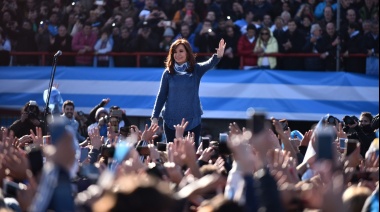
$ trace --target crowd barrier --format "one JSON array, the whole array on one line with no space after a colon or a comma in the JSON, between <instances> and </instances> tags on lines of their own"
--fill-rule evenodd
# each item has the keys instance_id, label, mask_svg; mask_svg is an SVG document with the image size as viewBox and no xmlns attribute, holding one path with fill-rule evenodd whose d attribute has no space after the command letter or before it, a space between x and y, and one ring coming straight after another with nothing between
<instances>
[{"instance_id":1,"label":"crowd barrier","mask_svg":"<svg viewBox=\"0 0 380 212\"><path fill-rule=\"evenodd\" d=\"M243 119L247 117L246 111L249 107L266 109L269 116L284 118L291 120L318 120L328 113L340 118L346 115L358 115L363 111L368 111L374 114L378 114L379 102L379 78L370 76L343 72L312 72L265 70L236 71L232 70L212 70L205 74L201 81L200 94L205 118L230 119ZM59 89L64 100L70 99L76 103L76 110L87 112L104 98L111 98L110 105L118 105L125 109L129 116L150 117L162 74L164 68L99 68L77 67L60 67L56 69L55 83L59 83ZM0 67L0 108L19 110L26 102L32 99L37 101L42 110L44 105L42 93L48 87L51 71L50 67Z\"/></svg>"},{"instance_id":2,"label":"crowd barrier","mask_svg":"<svg viewBox=\"0 0 380 212\"><path fill-rule=\"evenodd\" d=\"M136 67L141 67L140 60L141 57L146 56L158 57L163 57L167 56L167 52L135 52L131 53L125 52L110 52L110 53L99 55L92 53L86 53L80 55L99 56L106 56L104 55L111 56L132 56L136 57ZM48 65L46 62L48 58L53 58L54 53L48 52L17 52L13 51L9 53L11 57L16 56L40 56L40 65L43 66ZM315 57L320 57L322 54L314 53L272 53L268 54L264 54L261 56L284 57L296 57L300 58ZM76 56L79 54L75 52L63 52L61 57ZM367 54L351 54L347 56L340 56L343 57L367 57ZM210 53L196 53L197 56L210 56ZM240 57L240 68L244 67L243 61L243 57ZM253 53L248 55L238 55L241 56L258 56L258 54Z\"/></svg>"}]
</instances>

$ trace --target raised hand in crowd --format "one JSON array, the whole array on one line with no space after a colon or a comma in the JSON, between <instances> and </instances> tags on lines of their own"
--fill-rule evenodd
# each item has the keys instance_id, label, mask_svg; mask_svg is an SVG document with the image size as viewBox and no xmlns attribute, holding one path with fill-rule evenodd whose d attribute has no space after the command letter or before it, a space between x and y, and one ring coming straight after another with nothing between
<instances>
[{"instance_id":1,"label":"raised hand in crowd","mask_svg":"<svg viewBox=\"0 0 380 212\"><path fill-rule=\"evenodd\" d=\"M148 124L146 124L145 127L144 131L143 131L141 136L141 140L151 142L157 137L158 137L158 136L154 134L158 131L159 127L157 124L152 124L148 129Z\"/></svg>"},{"instance_id":2,"label":"raised hand in crowd","mask_svg":"<svg viewBox=\"0 0 380 212\"><path fill-rule=\"evenodd\" d=\"M184 137L185 130L188 124L188 123L183 117L181 124L174 125L174 126L176 133L175 131L175 136L178 140L179 139Z\"/></svg>"}]
</instances>

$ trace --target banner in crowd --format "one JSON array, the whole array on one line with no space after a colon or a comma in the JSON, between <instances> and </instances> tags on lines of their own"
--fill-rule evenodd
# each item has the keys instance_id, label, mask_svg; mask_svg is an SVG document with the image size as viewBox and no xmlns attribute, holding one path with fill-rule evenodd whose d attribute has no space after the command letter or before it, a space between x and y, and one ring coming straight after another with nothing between
<instances>
[{"instance_id":1,"label":"banner in crowd","mask_svg":"<svg viewBox=\"0 0 380 212\"><path fill-rule=\"evenodd\" d=\"M279 118L286 118L290 120L318 120L328 113L341 119L345 115L358 115L363 111L368 111L374 114L378 114L379 102L379 78L364 75L340 72L322 72L278 71L259 70L253 71L231 70L212 70L205 74L201 81L200 94L205 118L245 119L247 115L246 111L249 107L264 109L268 112L268 116ZM63 100L73 100L76 106L76 110L87 113L104 98L112 99L107 107L117 105L123 108L129 116L143 116L150 117L158 90L163 70L162 68L96 68L74 67L57 67L54 82L58 84ZM45 104L43 100L43 91L48 88L51 71L50 67L1 67L0 72L0 108L19 109L29 100L36 100L42 111ZM180 91L186 96L186 90Z\"/></svg>"}]
</instances>

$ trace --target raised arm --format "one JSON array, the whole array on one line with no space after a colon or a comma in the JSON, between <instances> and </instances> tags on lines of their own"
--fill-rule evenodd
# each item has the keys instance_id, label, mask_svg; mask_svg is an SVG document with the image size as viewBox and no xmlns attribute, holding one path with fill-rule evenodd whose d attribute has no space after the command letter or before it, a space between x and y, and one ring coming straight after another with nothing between
<instances>
[{"instance_id":1,"label":"raised arm","mask_svg":"<svg viewBox=\"0 0 380 212\"><path fill-rule=\"evenodd\" d=\"M220 60L223 57L226 45L224 39L221 39L219 43L219 45L216 49L217 52L208 60L204 62L197 64L199 67L199 71L198 69L197 73L201 78L204 74L204 73L216 66L216 65Z\"/></svg>"}]
</instances>

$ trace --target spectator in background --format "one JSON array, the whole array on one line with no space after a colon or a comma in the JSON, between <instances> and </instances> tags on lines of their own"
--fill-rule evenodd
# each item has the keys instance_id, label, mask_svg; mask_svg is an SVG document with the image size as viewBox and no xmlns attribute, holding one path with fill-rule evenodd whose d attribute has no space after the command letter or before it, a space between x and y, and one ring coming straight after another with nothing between
<instances>
[{"instance_id":1,"label":"spectator in background","mask_svg":"<svg viewBox=\"0 0 380 212\"><path fill-rule=\"evenodd\" d=\"M215 0L197 0L199 1L195 1L195 10L199 16L201 22L205 20L203 19L210 19L210 16L209 18L208 14L211 10L214 14L214 20L218 20L222 16L223 12L221 6L218 4L217 4Z\"/></svg>"},{"instance_id":2,"label":"spectator in background","mask_svg":"<svg viewBox=\"0 0 380 212\"><path fill-rule=\"evenodd\" d=\"M243 32L242 29L253 21L254 15L252 12L253 11L245 11L244 14L244 18L236 21L233 23L240 28L241 34L245 34L246 31ZM246 29L245 27L244 29Z\"/></svg>"},{"instance_id":3,"label":"spectator in background","mask_svg":"<svg viewBox=\"0 0 380 212\"><path fill-rule=\"evenodd\" d=\"M184 7L185 1L181 0L161 0L161 5L159 5L168 17L172 18L177 10L181 10Z\"/></svg>"},{"instance_id":4,"label":"spectator in background","mask_svg":"<svg viewBox=\"0 0 380 212\"><path fill-rule=\"evenodd\" d=\"M308 4L302 4L294 17L294 18L297 22L301 22L301 21L304 17L308 17L310 21L310 22L314 22L314 16L311 6Z\"/></svg>"},{"instance_id":5,"label":"spectator in background","mask_svg":"<svg viewBox=\"0 0 380 212\"><path fill-rule=\"evenodd\" d=\"M49 48L50 44L50 38L54 37L49 33L48 26L48 21L41 21L39 26L38 31L35 36L35 41L37 46L37 50L40 52L47 52ZM42 64L41 62L42 58L39 59L39 64L43 65Z\"/></svg>"},{"instance_id":6,"label":"spectator in background","mask_svg":"<svg viewBox=\"0 0 380 212\"><path fill-rule=\"evenodd\" d=\"M29 21L25 20L24 20L22 24L22 28L18 31L17 36L17 42L16 46L15 51L22 52L32 52L37 51L37 46L35 40L35 34L32 29L31 23ZM38 63L38 57L34 56L18 56L15 58L17 66L18 65L37 65Z\"/></svg>"},{"instance_id":7,"label":"spectator in background","mask_svg":"<svg viewBox=\"0 0 380 212\"><path fill-rule=\"evenodd\" d=\"M270 3L266 0L255 0L255 4L252 11L255 16L261 19L263 19L264 15L266 14L270 14L272 11L272 7Z\"/></svg>"},{"instance_id":8,"label":"spectator in background","mask_svg":"<svg viewBox=\"0 0 380 212\"><path fill-rule=\"evenodd\" d=\"M349 37L348 30L349 25L354 23L359 27L358 30L362 32L361 27L358 23L357 18L357 14L355 10L353 9L348 9L346 15L346 19L342 20L343 23L341 25L341 31L342 35L344 35L343 39L347 39Z\"/></svg>"},{"instance_id":9,"label":"spectator in background","mask_svg":"<svg viewBox=\"0 0 380 212\"><path fill-rule=\"evenodd\" d=\"M97 37L96 36L91 30L91 24L87 21L84 25L83 30L74 35L72 42L72 50L78 52L78 56L76 56L76 65L83 66L92 66L93 60L93 56L85 56L82 54L91 53L95 50L93 48L96 42Z\"/></svg>"},{"instance_id":10,"label":"spectator in background","mask_svg":"<svg viewBox=\"0 0 380 212\"><path fill-rule=\"evenodd\" d=\"M237 49L239 39L240 35L235 33L234 27L232 26L226 26L225 31L222 36L226 43L226 46L224 56L221 60L217 66L218 68L223 69L238 69L239 67L239 59Z\"/></svg>"},{"instance_id":11,"label":"spectator in background","mask_svg":"<svg viewBox=\"0 0 380 212\"><path fill-rule=\"evenodd\" d=\"M98 39L94 47L95 54L97 55L97 66L100 67L108 67L110 63L110 56L106 55L102 55L102 54L106 54L112 51L112 45L109 38L109 33L105 31L103 32L102 33L100 39Z\"/></svg>"},{"instance_id":12,"label":"spectator in background","mask_svg":"<svg viewBox=\"0 0 380 212\"><path fill-rule=\"evenodd\" d=\"M0 31L0 66L8 66L10 63L10 59L11 43L9 39L4 35L6 34Z\"/></svg>"},{"instance_id":13,"label":"spectator in background","mask_svg":"<svg viewBox=\"0 0 380 212\"><path fill-rule=\"evenodd\" d=\"M199 16L195 10L193 9L195 8L194 1L192 0L186 0L185 7L180 10L176 11L176 12L173 18L173 22L176 24L177 28L184 23L185 23L190 26L191 32L193 31L198 24L200 20Z\"/></svg>"},{"instance_id":14,"label":"spectator in background","mask_svg":"<svg viewBox=\"0 0 380 212\"><path fill-rule=\"evenodd\" d=\"M216 29L218 25L218 21L217 21L215 12L213 11L208 11L206 16L204 20L208 20L211 21L212 28L215 32L215 28ZM196 34L200 32L202 30L203 26L203 22L200 22L197 26L194 32Z\"/></svg>"},{"instance_id":15,"label":"spectator in background","mask_svg":"<svg viewBox=\"0 0 380 212\"><path fill-rule=\"evenodd\" d=\"M364 35L365 47L367 51L368 56L366 60L366 74L379 76L379 22L376 20L371 22L371 31Z\"/></svg>"},{"instance_id":16,"label":"spectator in background","mask_svg":"<svg viewBox=\"0 0 380 212\"><path fill-rule=\"evenodd\" d=\"M192 48L194 53L195 53L199 52L199 48L195 45L195 39L196 35L195 34L191 32L191 30L190 26L186 24L182 24L180 28L180 33L173 39L176 40L180 38L183 38L187 40Z\"/></svg>"},{"instance_id":17,"label":"spectator in background","mask_svg":"<svg viewBox=\"0 0 380 212\"><path fill-rule=\"evenodd\" d=\"M48 17L49 11L49 6L47 1L43 1L43 3L42 1L39 8L39 12L38 16L40 20L47 20L50 18Z\"/></svg>"},{"instance_id":18,"label":"spectator in background","mask_svg":"<svg viewBox=\"0 0 380 212\"><path fill-rule=\"evenodd\" d=\"M331 22L326 25L326 34L323 35L322 39L317 40L317 50L318 48L320 53L321 51L321 57L324 61L325 65L324 70L328 71L332 71L336 70L336 57L337 47L340 42L340 39L336 31L335 24Z\"/></svg>"},{"instance_id":19,"label":"spectator in background","mask_svg":"<svg viewBox=\"0 0 380 212\"><path fill-rule=\"evenodd\" d=\"M119 6L114 8L113 11L113 15L120 14L122 15L124 21L127 17L131 17L135 20L137 20L137 17L138 11L134 6L132 2L132 0L120 0L120 4Z\"/></svg>"},{"instance_id":20,"label":"spectator in background","mask_svg":"<svg viewBox=\"0 0 380 212\"><path fill-rule=\"evenodd\" d=\"M122 27L121 30L121 36L118 38L114 38L113 52L132 52L132 42L133 38L131 35L130 31L126 27ZM136 60L135 56L115 56L114 59L116 68L117 67L132 67L136 66Z\"/></svg>"},{"instance_id":21,"label":"spectator in background","mask_svg":"<svg viewBox=\"0 0 380 212\"><path fill-rule=\"evenodd\" d=\"M144 22L142 26L139 28L137 37L132 41L132 47L133 51L142 52L156 52L160 49L158 45L160 40L152 32L152 30L150 26L149 26L147 22ZM159 66L160 63L157 57L145 56L141 56L140 61L141 67L155 67Z\"/></svg>"},{"instance_id":22,"label":"spectator in background","mask_svg":"<svg viewBox=\"0 0 380 212\"><path fill-rule=\"evenodd\" d=\"M64 52L72 52L72 48L71 45L72 41L72 37L68 34L67 29L65 25L60 25L58 29L58 35L50 39L50 43L49 52L55 53L59 50L63 51ZM72 56L67 56L63 55L58 61L59 66L60 65L69 66L73 66L74 64L74 57Z\"/></svg>"},{"instance_id":23,"label":"spectator in background","mask_svg":"<svg viewBox=\"0 0 380 212\"><path fill-rule=\"evenodd\" d=\"M50 34L50 35L55 36L58 34L58 14L54 12L50 14L49 21L47 22L48 26L48 30Z\"/></svg>"},{"instance_id":24,"label":"spectator in background","mask_svg":"<svg viewBox=\"0 0 380 212\"><path fill-rule=\"evenodd\" d=\"M265 28L271 28L272 26L273 25L271 16L269 14L265 14L263 17L262 26L260 27Z\"/></svg>"},{"instance_id":25,"label":"spectator in background","mask_svg":"<svg viewBox=\"0 0 380 212\"><path fill-rule=\"evenodd\" d=\"M334 11L336 11L337 5L333 0L325 0L319 3L318 4L315 8L314 15L317 19L322 19L324 14L324 11L326 7L332 7L330 8Z\"/></svg>"},{"instance_id":26,"label":"spectator in background","mask_svg":"<svg viewBox=\"0 0 380 212\"><path fill-rule=\"evenodd\" d=\"M331 6L326 6L323 11L323 19L319 21L317 22L325 33L326 25L331 22L336 22L336 19L335 21L333 10Z\"/></svg>"},{"instance_id":27,"label":"spectator in background","mask_svg":"<svg viewBox=\"0 0 380 212\"><path fill-rule=\"evenodd\" d=\"M352 9L351 4L354 1L350 0L342 0L340 1L339 1L341 5L340 6L340 20L343 21L347 18L347 11L350 9Z\"/></svg>"},{"instance_id":28,"label":"spectator in background","mask_svg":"<svg viewBox=\"0 0 380 212\"><path fill-rule=\"evenodd\" d=\"M296 22L294 20L290 20L288 23L288 30L284 33L283 37L280 37L278 41L280 47L279 49L281 53L302 53L302 46L303 48L305 42L305 38L304 36L297 28ZM303 65L303 58L287 57L282 62L283 67L281 67L285 70L301 70L304 68Z\"/></svg>"},{"instance_id":29,"label":"spectator in background","mask_svg":"<svg viewBox=\"0 0 380 212\"><path fill-rule=\"evenodd\" d=\"M374 3L374 0L364 0L364 6L362 6L359 10L359 14L362 21L367 20L371 20L375 14L379 12L379 8L377 4L377 8Z\"/></svg>"},{"instance_id":30,"label":"spectator in background","mask_svg":"<svg viewBox=\"0 0 380 212\"><path fill-rule=\"evenodd\" d=\"M372 21L370 20L364 20L362 23L362 31L363 35L367 34L367 33L371 32L371 27Z\"/></svg>"},{"instance_id":31,"label":"spectator in background","mask_svg":"<svg viewBox=\"0 0 380 212\"><path fill-rule=\"evenodd\" d=\"M301 21L302 22L297 23L297 28L303 35L306 40L309 36L310 38L310 31L312 23L309 17L308 16L304 16Z\"/></svg>"},{"instance_id":32,"label":"spectator in background","mask_svg":"<svg viewBox=\"0 0 380 212\"><path fill-rule=\"evenodd\" d=\"M37 13L37 9L35 8L29 10L27 16L26 16L29 21L31 22L33 31L36 32L38 31L39 23L37 19L38 18Z\"/></svg>"},{"instance_id":33,"label":"spectator in background","mask_svg":"<svg viewBox=\"0 0 380 212\"><path fill-rule=\"evenodd\" d=\"M159 44L159 48L161 52L168 52L173 41L174 34L173 30L169 27L167 27L164 32L163 34L163 38L161 42Z\"/></svg>"},{"instance_id":34,"label":"spectator in background","mask_svg":"<svg viewBox=\"0 0 380 212\"><path fill-rule=\"evenodd\" d=\"M258 67L261 69L275 69L277 66L277 62L276 57L273 57L263 56L263 54L277 53L278 51L278 44L276 38L272 35L270 30L268 29L270 28L261 28L259 36L256 45L254 49L254 53L259 54L258 63Z\"/></svg>"},{"instance_id":35,"label":"spectator in background","mask_svg":"<svg viewBox=\"0 0 380 212\"><path fill-rule=\"evenodd\" d=\"M359 30L359 28L358 24L354 23L350 23L348 27L348 32L349 38L342 43L343 56L345 56L344 61L344 66L346 71L348 72L361 73L365 74L365 58L355 57L348 57L350 54L367 53L367 51L365 48L363 40L363 36Z\"/></svg>"},{"instance_id":36,"label":"spectator in background","mask_svg":"<svg viewBox=\"0 0 380 212\"><path fill-rule=\"evenodd\" d=\"M274 25L269 29L275 34L275 32L273 32L277 29L278 30L282 29L282 31L287 31L288 27L288 25L287 24L291 17L289 12L285 11L281 13L281 16L276 18L275 21Z\"/></svg>"},{"instance_id":37,"label":"spectator in background","mask_svg":"<svg viewBox=\"0 0 380 212\"><path fill-rule=\"evenodd\" d=\"M237 49L239 56L242 57L243 63L243 67L241 67L245 70L250 69L257 68L257 56L253 56L252 54L256 44L257 39L256 38L256 33L257 29L256 28L253 24L249 24L247 27L247 32L239 38Z\"/></svg>"},{"instance_id":38,"label":"spectator in background","mask_svg":"<svg viewBox=\"0 0 380 212\"><path fill-rule=\"evenodd\" d=\"M235 22L236 21L242 19L244 19L245 14L244 13L243 7L242 6L238 1L234 1L232 4L232 9L230 13L229 13L225 15L230 16L231 20Z\"/></svg>"},{"instance_id":39,"label":"spectator in background","mask_svg":"<svg viewBox=\"0 0 380 212\"><path fill-rule=\"evenodd\" d=\"M199 52L206 53L210 53L214 52L215 48L216 45L217 47L218 36L214 31L212 27L212 23L209 19L205 19L202 25L202 28L199 33L195 34L195 45L199 48ZM210 58L209 56L198 56L196 61L202 61L206 60Z\"/></svg>"},{"instance_id":40,"label":"spectator in background","mask_svg":"<svg viewBox=\"0 0 380 212\"><path fill-rule=\"evenodd\" d=\"M306 41L305 45L303 47L303 51L306 53L313 53L317 54L320 53L324 53L320 48L319 50L317 43L321 38L322 34L322 30L320 26L317 24L313 24L311 27L310 31L310 35ZM319 71L324 70L324 66L323 61L320 57L308 57L304 59L304 66L306 70L311 71Z\"/></svg>"},{"instance_id":41,"label":"spectator in background","mask_svg":"<svg viewBox=\"0 0 380 212\"><path fill-rule=\"evenodd\" d=\"M144 7L140 12L138 16L139 17L139 21L142 22L147 21L147 17L148 19L150 12L151 14L151 11L155 5L155 0L145 0L145 5Z\"/></svg>"},{"instance_id":42,"label":"spectator in background","mask_svg":"<svg viewBox=\"0 0 380 212\"><path fill-rule=\"evenodd\" d=\"M135 19L134 21L133 17L126 17L124 21L123 27L128 31L130 36L134 38L135 36L136 38L137 32L137 28L135 26Z\"/></svg>"}]
</instances>

